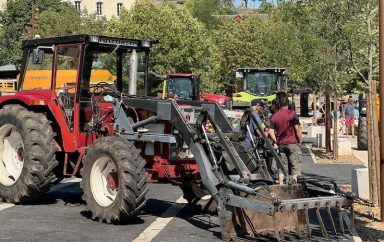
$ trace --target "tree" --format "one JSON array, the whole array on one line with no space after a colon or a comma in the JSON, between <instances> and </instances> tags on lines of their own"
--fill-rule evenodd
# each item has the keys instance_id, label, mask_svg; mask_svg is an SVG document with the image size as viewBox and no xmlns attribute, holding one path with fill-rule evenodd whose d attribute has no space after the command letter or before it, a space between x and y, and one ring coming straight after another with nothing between
<instances>
[{"instance_id":1,"label":"tree","mask_svg":"<svg viewBox=\"0 0 384 242\"><path fill-rule=\"evenodd\" d=\"M28 36L28 31L31 26L32 10L32 6L33 0L8 0L6 6L6 10L0 13L0 24L2 28L0 39L0 65L11 64L20 64L21 56L21 43L22 39L26 38L30 38L33 36ZM35 2L41 12L50 9L56 9L60 8L64 4L59 0L35 0Z\"/></svg>"},{"instance_id":2,"label":"tree","mask_svg":"<svg viewBox=\"0 0 384 242\"><path fill-rule=\"evenodd\" d=\"M253 12L244 16L240 22L230 21L223 21L218 29L214 33L215 41L221 52L222 58L222 71L223 81L227 81L234 78L235 69L242 67L286 67L291 64L290 74L292 79L300 79L303 71L301 60L303 56L298 35L299 32L293 24L284 21L278 17L271 17L267 19L263 18L257 12Z\"/></svg>"},{"instance_id":3,"label":"tree","mask_svg":"<svg viewBox=\"0 0 384 242\"><path fill-rule=\"evenodd\" d=\"M219 0L187 0L185 4L186 9L191 13L191 15L195 17L200 21L206 25L208 29L210 29L214 28L217 22L217 19L212 15L214 15L218 12L221 7L220 5L221 5Z\"/></svg>"},{"instance_id":4,"label":"tree","mask_svg":"<svg viewBox=\"0 0 384 242\"><path fill-rule=\"evenodd\" d=\"M150 65L151 70L160 74L165 74L170 71L179 72L201 74L203 81L203 90L212 92L221 90L219 67L219 61L218 50L209 36L205 26L184 9L176 8L168 4L155 5L148 1L139 1L130 12L124 11L119 19L115 18L111 20L108 26L108 34L121 37L145 39L157 39L161 42L154 47L151 54Z\"/></svg>"},{"instance_id":5,"label":"tree","mask_svg":"<svg viewBox=\"0 0 384 242\"><path fill-rule=\"evenodd\" d=\"M93 14L90 15L85 12L80 12L72 6L63 6L62 8L55 10L49 10L45 11L40 14L38 22L39 28L39 34L43 37L61 36L65 35L78 34L103 34L107 25L107 21L105 17L100 18Z\"/></svg>"}]
</instances>

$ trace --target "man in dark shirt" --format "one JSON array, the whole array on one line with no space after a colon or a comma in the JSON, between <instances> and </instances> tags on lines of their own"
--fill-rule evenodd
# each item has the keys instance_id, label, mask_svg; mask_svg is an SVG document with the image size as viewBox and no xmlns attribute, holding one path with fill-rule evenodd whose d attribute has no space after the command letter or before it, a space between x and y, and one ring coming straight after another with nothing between
<instances>
[{"instance_id":1,"label":"man in dark shirt","mask_svg":"<svg viewBox=\"0 0 384 242\"><path fill-rule=\"evenodd\" d=\"M246 150L249 151L253 150L256 147L253 147L252 140L256 142L257 131L256 124L254 124L252 120L249 125L249 132L247 132L246 136L243 142L242 143ZM261 123L260 115L262 115L264 111L264 105L263 101L256 99L251 101L251 105L252 111L252 115L257 121ZM239 123L235 130L240 132L240 123Z\"/></svg>"},{"instance_id":2,"label":"man in dark shirt","mask_svg":"<svg viewBox=\"0 0 384 242\"><path fill-rule=\"evenodd\" d=\"M283 95L279 97L280 101L280 109L277 113L273 115L271 122L271 130L270 135L272 140L278 145L280 152L286 156L288 160L288 163L291 167L291 173L293 181L297 182L298 176L302 175L301 174L301 158L299 154L302 141L302 136L299 122L298 117L294 111L288 109L289 102L288 95ZM283 185L284 176L280 170L279 175L279 183Z\"/></svg>"}]
</instances>

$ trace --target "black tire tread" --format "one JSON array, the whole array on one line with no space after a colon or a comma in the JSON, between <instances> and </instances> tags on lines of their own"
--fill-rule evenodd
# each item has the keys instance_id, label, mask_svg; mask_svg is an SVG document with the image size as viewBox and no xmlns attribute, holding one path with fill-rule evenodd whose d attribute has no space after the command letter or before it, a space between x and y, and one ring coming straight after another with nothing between
<instances>
[{"instance_id":1,"label":"black tire tread","mask_svg":"<svg viewBox=\"0 0 384 242\"><path fill-rule=\"evenodd\" d=\"M112 136L97 139L92 145L87 148L86 153L83 159L83 167L81 171L81 174L83 178L81 185L84 191L83 198L86 201L88 208L92 213L92 218L109 223L130 220L137 216L146 202L145 196L148 191L148 187L146 181L148 174L145 169L146 161L143 159L133 143L123 138ZM102 153L108 155L113 158L117 158L117 162L122 166L116 165L120 178L120 171L122 174L122 179L118 180L124 182L119 184L119 192L114 202L109 207L103 207L99 205L93 197L90 187L90 173L94 162L98 153Z\"/></svg>"},{"instance_id":2,"label":"black tire tread","mask_svg":"<svg viewBox=\"0 0 384 242\"><path fill-rule=\"evenodd\" d=\"M10 123L22 127L17 127L24 140L25 159L22 173L18 181L13 186L2 186L0 183L0 196L5 201L11 203L30 202L36 199L45 192L49 190L50 183L55 177L53 171L59 164L56 158L56 153L59 149L55 139L56 135L51 128L51 123L44 114L31 111L21 105L15 104L6 105L0 109L0 119L2 124Z\"/></svg>"}]
</instances>

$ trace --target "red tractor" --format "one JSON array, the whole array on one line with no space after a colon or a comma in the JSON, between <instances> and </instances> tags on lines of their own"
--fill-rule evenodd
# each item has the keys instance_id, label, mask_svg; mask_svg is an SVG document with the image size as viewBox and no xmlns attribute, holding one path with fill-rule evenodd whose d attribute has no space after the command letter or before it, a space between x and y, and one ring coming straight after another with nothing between
<instances>
[{"instance_id":1,"label":"red tractor","mask_svg":"<svg viewBox=\"0 0 384 242\"><path fill-rule=\"evenodd\" d=\"M169 91L173 91L178 99L187 100L214 102L222 106L230 107L231 98L224 95L215 94L211 93L201 93L200 91L201 83L201 79L197 76L193 74L172 73L167 75L164 86L164 94L168 93Z\"/></svg>"},{"instance_id":2,"label":"red tractor","mask_svg":"<svg viewBox=\"0 0 384 242\"><path fill-rule=\"evenodd\" d=\"M262 131L261 124L252 118L251 111L247 110L241 121L241 132L235 132L225 116L221 106L214 103L189 100L163 100L137 95L138 84L143 83L147 88L148 76L148 57L153 41L82 35L23 41L23 60L17 92L11 96L0 97L0 196L5 202L22 203L35 199L48 190L52 182L56 182L65 177L75 176L82 177L83 197L94 219L110 223L135 217L145 204L145 197L148 190L147 181L164 181L180 185L190 203L207 194L215 203L220 222L223 239L229 240L236 236L255 235L271 230L278 239L284 239L284 230L305 228L309 237L311 233L309 217L310 209L315 209L323 234L327 233L320 215L320 209L335 209L341 216L343 209L350 210L353 216L353 199L347 194L339 193L335 183L302 177L299 184L275 185L267 169L261 152L249 153L240 144L251 121L255 123L269 151L275 158L277 167L289 178L286 168ZM112 75L98 82L91 82L99 72L109 70ZM207 122L213 127L213 132L207 133ZM344 226L340 220L340 231L344 232ZM36 74L45 69L43 77Z\"/></svg>"}]
</instances>

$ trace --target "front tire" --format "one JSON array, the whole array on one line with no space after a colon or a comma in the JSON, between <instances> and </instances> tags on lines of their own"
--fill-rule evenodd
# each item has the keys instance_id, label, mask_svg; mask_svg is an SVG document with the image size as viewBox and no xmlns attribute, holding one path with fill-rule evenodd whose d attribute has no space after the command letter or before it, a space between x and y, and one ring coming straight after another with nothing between
<instances>
[{"instance_id":1,"label":"front tire","mask_svg":"<svg viewBox=\"0 0 384 242\"><path fill-rule=\"evenodd\" d=\"M146 163L144 159L140 156L140 150L136 149L132 142L122 138L116 137L105 137L97 140L88 148L86 154L83 159L83 168L81 173L83 178L81 185L84 192L83 199L86 201L88 208L92 213L92 218L97 219L101 222L106 221L107 223L116 222L122 220L130 220L138 215L146 201L145 196L148 190L146 180L148 175L144 168Z\"/></svg>"},{"instance_id":2,"label":"front tire","mask_svg":"<svg viewBox=\"0 0 384 242\"><path fill-rule=\"evenodd\" d=\"M53 171L59 164L56 158L56 153L59 149L54 139L56 135L51 129L50 122L44 114L30 111L19 105L5 105L0 111L0 196L6 202L12 203L29 202L36 199L49 189L50 184L55 178Z\"/></svg>"},{"instance_id":3,"label":"front tire","mask_svg":"<svg viewBox=\"0 0 384 242\"><path fill-rule=\"evenodd\" d=\"M183 197L188 201L188 205L203 214L216 214L217 212L217 204L210 194L205 188L204 190L204 186L200 180L200 182L194 181L186 181L188 182L183 182L180 186L183 192Z\"/></svg>"}]
</instances>

